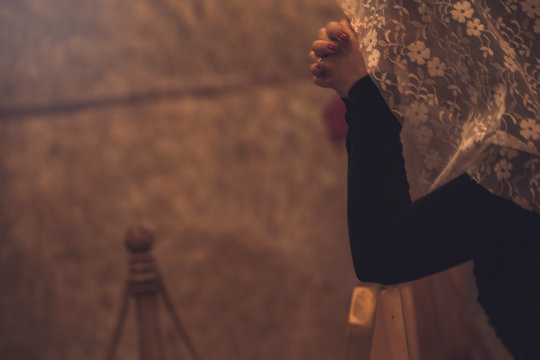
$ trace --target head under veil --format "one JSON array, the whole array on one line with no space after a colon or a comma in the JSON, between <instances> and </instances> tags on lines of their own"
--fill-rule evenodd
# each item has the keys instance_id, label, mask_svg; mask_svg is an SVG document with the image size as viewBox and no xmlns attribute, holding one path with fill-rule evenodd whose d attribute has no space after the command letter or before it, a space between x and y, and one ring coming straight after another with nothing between
<instances>
[{"instance_id":1,"label":"head under veil","mask_svg":"<svg viewBox=\"0 0 540 360\"><path fill-rule=\"evenodd\" d=\"M453 2L409 0L337 0L358 36L369 73L392 110L403 125L402 138L409 180L415 196L421 196L465 172L492 193L510 199L524 208L540 212L540 63L537 37L540 32L540 0L474 0Z\"/></svg>"}]
</instances>

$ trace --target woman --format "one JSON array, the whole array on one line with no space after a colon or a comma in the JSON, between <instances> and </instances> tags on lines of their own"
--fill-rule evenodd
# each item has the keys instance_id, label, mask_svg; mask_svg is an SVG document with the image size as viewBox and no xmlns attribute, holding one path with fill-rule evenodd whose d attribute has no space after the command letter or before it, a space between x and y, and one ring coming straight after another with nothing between
<instances>
[{"instance_id":1,"label":"woman","mask_svg":"<svg viewBox=\"0 0 540 360\"><path fill-rule=\"evenodd\" d=\"M357 31L364 34L361 45L348 21L330 23L320 31L310 54L313 61L311 70L315 84L334 89L343 99L347 108L346 120L349 126L347 145L349 163L348 178L348 212L350 244L356 273L361 281L391 284L417 279L474 259L479 295L478 300L485 310L498 336L517 359L540 359L540 310L540 217L537 199L523 191L510 198L481 175L490 152L505 152L507 163L497 160L491 169L495 177L508 182L509 159L534 158L534 143L510 147L508 137L501 140L500 127L507 110L481 111L477 109L492 109L480 99L463 99L472 107L466 108L456 100L453 105L430 98L430 94L409 93L411 88L404 79L408 79L402 57L414 63L415 69L425 66L423 73L441 74L443 63L450 61L443 46L428 53L427 41L408 39L410 47L385 53L375 49L380 40L368 31ZM411 201L400 135L403 127L396 117L413 130L403 136L409 149L408 168L414 169L410 180L430 178L417 169L429 171L436 167L425 160L436 154L447 153L428 186L415 183L416 193L424 196L415 201ZM471 17L471 7L462 1L456 10L456 23ZM433 111L449 112L448 106L454 106L454 113L439 116L431 126ZM417 3L416 16L426 16L433 8L422 9L425 5ZM438 87L451 97L454 90L447 84ZM493 99L506 90L493 85ZM453 147L444 135L446 129L449 137L459 138ZM382 54L393 60L383 64L377 62ZM454 122L458 107L465 119ZM368 47L372 48L366 65L363 55ZM415 98L415 102L403 105L408 95ZM380 21L381 28L391 25L390 21ZM498 140L497 148L490 150L490 146ZM479 31L479 24L471 20L477 27L470 31ZM440 139L434 136L442 128ZM539 118L535 118L531 124L536 125ZM408 17L413 10L405 9ZM535 173L527 180L534 180ZM356 30L362 28L356 23Z\"/></svg>"}]
</instances>

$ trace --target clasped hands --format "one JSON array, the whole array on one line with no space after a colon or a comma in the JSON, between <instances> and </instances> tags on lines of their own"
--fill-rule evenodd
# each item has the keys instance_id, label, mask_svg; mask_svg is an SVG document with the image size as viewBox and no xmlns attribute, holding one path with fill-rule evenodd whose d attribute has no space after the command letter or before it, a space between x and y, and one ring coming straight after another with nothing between
<instances>
[{"instance_id":1,"label":"clasped hands","mask_svg":"<svg viewBox=\"0 0 540 360\"><path fill-rule=\"evenodd\" d=\"M318 33L318 39L312 43L312 50L309 55L312 64L310 68L314 83L319 86L334 89L342 98L347 98L350 89L356 82L368 74L363 57L359 49L359 45L358 40L348 21L344 20L338 22L329 22L326 27L321 28Z\"/></svg>"}]
</instances>

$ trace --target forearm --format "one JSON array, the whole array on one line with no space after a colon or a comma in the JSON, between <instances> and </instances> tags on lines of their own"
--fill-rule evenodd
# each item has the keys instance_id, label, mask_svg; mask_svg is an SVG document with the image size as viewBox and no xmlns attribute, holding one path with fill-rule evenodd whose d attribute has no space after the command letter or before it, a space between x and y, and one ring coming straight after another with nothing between
<instances>
[{"instance_id":1,"label":"forearm","mask_svg":"<svg viewBox=\"0 0 540 360\"><path fill-rule=\"evenodd\" d=\"M411 204L402 153L402 148L399 136L401 126L389 109L373 83L367 76L354 85L349 94L349 99L345 100L347 107L347 120L349 127L347 138L347 148L349 161L348 174L348 215L350 246L357 275L361 280L382 282L377 276L381 274L377 269L382 257L395 250L391 243L393 238L394 224L397 214Z\"/></svg>"}]
</instances>

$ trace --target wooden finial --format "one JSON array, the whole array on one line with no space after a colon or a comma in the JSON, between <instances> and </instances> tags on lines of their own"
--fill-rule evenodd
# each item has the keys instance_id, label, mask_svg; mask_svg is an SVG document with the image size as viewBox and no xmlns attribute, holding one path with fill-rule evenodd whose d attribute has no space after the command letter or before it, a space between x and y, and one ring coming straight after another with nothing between
<instances>
[{"instance_id":1,"label":"wooden finial","mask_svg":"<svg viewBox=\"0 0 540 360\"><path fill-rule=\"evenodd\" d=\"M123 305L108 353L107 360L114 359L115 351L118 345L126 316L130 297L135 301L138 322L139 338L139 360L164 360L164 352L162 348L161 335L159 324L158 295L162 295L176 327L194 359L199 360L200 358L194 346L182 325L180 319L157 271L153 257L150 253L154 239L153 234L148 230L140 226L130 228L126 231L125 240L125 245L129 253L129 273Z\"/></svg>"},{"instance_id":2,"label":"wooden finial","mask_svg":"<svg viewBox=\"0 0 540 360\"><path fill-rule=\"evenodd\" d=\"M148 230L142 227L132 227L127 230L125 237L125 245L129 252L133 254L138 253L143 253L148 252L151 248L153 244L154 238L153 234Z\"/></svg>"},{"instance_id":3,"label":"wooden finial","mask_svg":"<svg viewBox=\"0 0 540 360\"><path fill-rule=\"evenodd\" d=\"M127 249L130 253L130 274L128 280L129 290L135 301L139 326L139 334L140 360L164 360L163 351L161 345L161 336L159 326L159 319L157 307L157 297L159 289L159 281L153 258L150 252L153 242L153 234L148 230L142 227L132 227L127 230L125 238L125 244Z\"/></svg>"}]
</instances>

